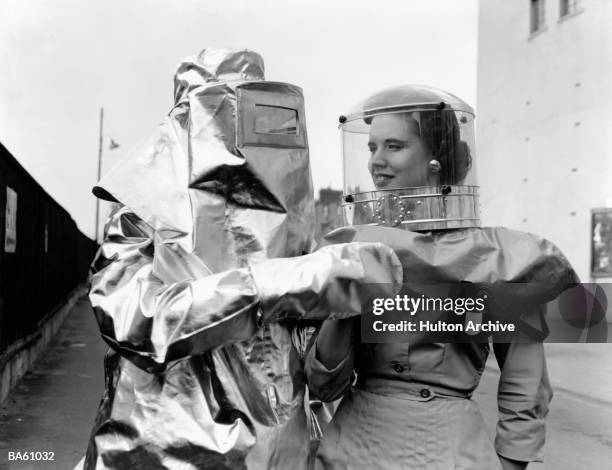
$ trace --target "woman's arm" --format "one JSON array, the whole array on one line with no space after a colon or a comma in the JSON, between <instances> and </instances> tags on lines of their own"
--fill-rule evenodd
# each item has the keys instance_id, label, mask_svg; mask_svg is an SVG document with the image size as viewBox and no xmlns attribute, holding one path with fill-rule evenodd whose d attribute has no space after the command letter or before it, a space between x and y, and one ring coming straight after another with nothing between
<instances>
[{"instance_id":1,"label":"woman's arm","mask_svg":"<svg viewBox=\"0 0 612 470\"><path fill-rule=\"evenodd\" d=\"M524 462L512 460L506 458L500 455L499 454L499 458L502 465L503 470L523 470L527 468L528 462Z\"/></svg>"},{"instance_id":2,"label":"woman's arm","mask_svg":"<svg viewBox=\"0 0 612 470\"><path fill-rule=\"evenodd\" d=\"M354 323L352 318L349 319L324 321L315 342L316 346L317 357L322 364L328 369L332 369L337 367L339 363L347 357L351 351Z\"/></svg>"},{"instance_id":3,"label":"woman's arm","mask_svg":"<svg viewBox=\"0 0 612 470\"><path fill-rule=\"evenodd\" d=\"M531 461L541 462L543 458L543 450L545 439L545 418L548 412L548 406L552 396L552 389L548 376L543 345L541 342L516 342L508 344L493 344L501 372L498 393L498 404L499 416L495 441L496 450L501 459L505 469L523 468Z\"/></svg>"},{"instance_id":4,"label":"woman's arm","mask_svg":"<svg viewBox=\"0 0 612 470\"><path fill-rule=\"evenodd\" d=\"M350 387L354 366L354 351L353 338L355 330L355 318L338 320L328 320L323 323L319 330L313 345L307 355L305 369L310 390L323 401L328 402L333 401L341 396Z\"/></svg>"}]
</instances>

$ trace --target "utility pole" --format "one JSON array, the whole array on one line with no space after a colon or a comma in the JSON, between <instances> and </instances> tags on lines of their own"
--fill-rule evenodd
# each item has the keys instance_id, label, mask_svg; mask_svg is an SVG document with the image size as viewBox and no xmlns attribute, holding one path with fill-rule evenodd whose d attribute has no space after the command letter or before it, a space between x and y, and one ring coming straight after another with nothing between
<instances>
[{"instance_id":1,"label":"utility pole","mask_svg":"<svg viewBox=\"0 0 612 470\"><path fill-rule=\"evenodd\" d=\"M96 183L100 180L101 176L102 148L103 150L103 107L101 107L100 110L99 136L99 144L98 161L97 178ZM99 218L99 207L100 205L99 198L96 197L95 227L95 240L98 244Z\"/></svg>"}]
</instances>

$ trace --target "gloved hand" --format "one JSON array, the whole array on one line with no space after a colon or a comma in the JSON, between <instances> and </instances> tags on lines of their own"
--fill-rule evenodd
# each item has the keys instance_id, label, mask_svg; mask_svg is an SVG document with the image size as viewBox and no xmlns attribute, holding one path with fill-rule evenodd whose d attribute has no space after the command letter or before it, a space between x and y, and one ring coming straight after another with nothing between
<instances>
[{"instance_id":1,"label":"gloved hand","mask_svg":"<svg viewBox=\"0 0 612 470\"><path fill-rule=\"evenodd\" d=\"M286 318L328 319L345 318L363 313L372 305L371 300L375 297L389 297L398 293L402 285L402 265L393 251L388 247L380 243L361 243L357 242L326 246L311 254L293 258L280 258L251 263L250 271L260 298L261 322L277 321Z\"/></svg>"}]
</instances>

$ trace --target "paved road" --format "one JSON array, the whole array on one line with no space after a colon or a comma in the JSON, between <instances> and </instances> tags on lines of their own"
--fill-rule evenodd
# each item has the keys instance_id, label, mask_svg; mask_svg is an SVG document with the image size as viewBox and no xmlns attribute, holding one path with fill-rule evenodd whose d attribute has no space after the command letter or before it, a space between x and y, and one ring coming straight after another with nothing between
<instances>
[{"instance_id":1,"label":"paved road","mask_svg":"<svg viewBox=\"0 0 612 470\"><path fill-rule=\"evenodd\" d=\"M58 335L33 368L21 381L0 408L0 470L16 470L45 469L71 470L83 455L103 387L103 359L106 347L100 338L89 302L83 297L78 302L62 327ZM8 451L54 451L55 462L26 463L8 462Z\"/></svg>"},{"instance_id":2,"label":"paved road","mask_svg":"<svg viewBox=\"0 0 612 470\"><path fill-rule=\"evenodd\" d=\"M85 298L78 303L62 328L57 338L31 372L27 374L15 390L0 408L0 470L60 469L69 470L78 462L84 451L103 386L102 367L105 345L100 339L89 304ZM546 455L546 464L529 465L529 470L612 470L612 344L580 345L576 344L552 345L546 345L552 382L555 387L555 396L549 413ZM491 362L475 395L492 435L496 418L495 396L497 383L496 366ZM54 451L56 461L38 464L7 462L7 451Z\"/></svg>"}]
</instances>

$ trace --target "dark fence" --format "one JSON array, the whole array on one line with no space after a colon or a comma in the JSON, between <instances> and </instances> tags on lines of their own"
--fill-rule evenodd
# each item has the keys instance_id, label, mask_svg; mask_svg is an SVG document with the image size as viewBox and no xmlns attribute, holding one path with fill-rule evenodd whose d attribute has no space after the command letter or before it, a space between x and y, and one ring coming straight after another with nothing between
<instances>
[{"instance_id":1,"label":"dark fence","mask_svg":"<svg viewBox=\"0 0 612 470\"><path fill-rule=\"evenodd\" d=\"M41 319L58 307L79 284L86 280L89 265L97 247L93 241L81 233L68 213L46 193L15 159L4 146L0 143L0 355L12 343L37 331Z\"/></svg>"}]
</instances>

